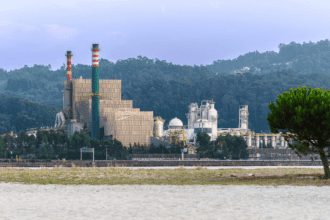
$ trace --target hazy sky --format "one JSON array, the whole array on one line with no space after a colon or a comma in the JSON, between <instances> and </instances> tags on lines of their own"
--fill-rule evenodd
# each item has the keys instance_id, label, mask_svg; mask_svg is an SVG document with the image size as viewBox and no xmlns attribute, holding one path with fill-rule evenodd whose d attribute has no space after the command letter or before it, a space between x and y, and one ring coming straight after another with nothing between
<instances>
[{"instance_id":1,"label":"hazy sky","mask_svg":"<svg viewBox=\"0 0 330 220\"><path fill-rule=\"evenodd\" d=\"M0 8L0 68L7 70L19 69L25 65L32 66L36 64L51 65L53 70L60 68L66 61L65 52L70 49L73 54L72 61L75 65L79 63L91 65L92 61L91 47L93 43L98 43L101 49L100 57L115 62L119 59L135 58L139 55L154 59L165 60L174 64L187 65L205 65L219 59L233 59L240 55L257 50L261 52L268 51L278 51L278 44L283 43L287 44L293 41L299 43L329 39L330 29L330 1L310 0L202 0L166 0L162 1L152 0L101 0L97 1L87 0L58 0L54 1L40 0L1 1Z\"/></svg>"}]
</instances>

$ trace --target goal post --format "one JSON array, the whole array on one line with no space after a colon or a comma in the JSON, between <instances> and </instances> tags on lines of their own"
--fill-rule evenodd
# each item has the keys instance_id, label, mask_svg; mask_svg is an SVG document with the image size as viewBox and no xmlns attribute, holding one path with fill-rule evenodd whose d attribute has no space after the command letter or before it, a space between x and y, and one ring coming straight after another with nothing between
<instances>
[{"instance_id":1,"label":"goal post","mask_svg":"<svg viewBox=\"0 0 330 220\"><path fill-rule=\"evenodd\" d=\"M93 155L93 164L94 162L94 148L92 148L82 147L84 148L80 148L81 155L81 159L79 160L82 160L82 155L83 151L85 153L91 153L92 151Z\"/></svg>"}]
</instances>

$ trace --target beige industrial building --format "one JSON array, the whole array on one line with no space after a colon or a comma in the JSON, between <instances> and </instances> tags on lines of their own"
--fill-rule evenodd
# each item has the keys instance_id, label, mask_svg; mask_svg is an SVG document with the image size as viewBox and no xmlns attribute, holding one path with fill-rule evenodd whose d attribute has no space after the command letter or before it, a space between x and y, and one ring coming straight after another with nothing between
<instances>
[{"instance_id":1,"label":"beige industrial building","mask_svg":"<svg viewBox=\"0 0 330 220\"><path fill-rule=\"evenodd\" d=\"M141 112L139 108L133 108L133 104L132 100L121 100L121 80L99 80L99 91L101 95L99 104L100 120L100 128L104 128L104 137L113 137L121 142L124 146L128 147L131 142L132 146L135 143L150 145L150 138L153 134L153 111L149 111ZM63 108L71 120L72 121L65 126L75 126L78 130L91 131L92 99L90 95L92 88L91 79L83 79L80 76L80 79L73 79L69 81L64 81L63 100ZM75 130L72 128L71 136Z\"/></svg>"}]
</instances>

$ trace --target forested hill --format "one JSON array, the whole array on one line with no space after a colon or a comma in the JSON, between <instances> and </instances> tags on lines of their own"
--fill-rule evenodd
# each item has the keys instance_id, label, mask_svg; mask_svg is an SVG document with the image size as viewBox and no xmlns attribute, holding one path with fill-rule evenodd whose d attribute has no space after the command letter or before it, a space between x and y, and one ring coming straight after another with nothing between
<instances>
[{"instance_id":1,"label":"forested hill","mask_svg":"<svg viewBox=\"0 0 330 220\"><path fill-rule=\"evenodd\" d=\"M204 66L186 66L174 65L165 61L155 60L140 56L125 60L118 60L115 64L105 59L100 59L100 79L122 79L122 99L133 100L133 108L139 108L143 111L153 111L155 116L161 116L166 120L164 129L172 118L178 117L187 125L186 113L188 113L188 104L197 102L199 106L202 100L213 99L219 115L218 128L234 128L238 126L238 113L239 105L249 105L249 127L256 132L268 132L269 128L266 117L269 112L268 104L285 91L304 85L319 88L329 89L330 77L326 72L318 71L319 66L327 70L328 65L325 61L329 56L320 58L317 63L317 54L326 54L328 46L319 47L323 44L329 45L328 40L311 45L311 54L304 55L301 51L289 53L286 48L291 48L292 45L282 45L279 54L291 58L304 56L313 58L317 64L313 69L302 69L302 72L297 72L291 69L278 70L264 73L262 68L259 75L246 72L239 74L221 73L215 74ZM8 72L0 70L0 90L1 96L6 95L12 97L17 96L43 105L54 106L58 109L62 109L62 98L63 82L66 78L65 64L60 69L53 71L50 66L35 65L31 67L24 66L20 69ZM31 115L27 111L27 116L34 120L28 127L35 127L37 123L43 123L47 119L52 127L54 123L56 111L50 109ZM0 122L5 122L6 125L1 124L1 128L10 131L12 126L19 126L14 116L16 111L25 111L16 108L11 110L4 112L0 111L2 118ZM72 65L73 78L91 78L91 65ZM45 118L39 121L36 116ZM298 48L306 48L306 46L298 46ZM11 100L7 96L7 103ZM272 68L278 68L274 64ZM48 123L39 126L48 125Z\"/></svg>"},{"instance_id":2,"label":"forested hill","mask_svg":"<svg viewBox=\"0 0 330 220\"><path fill-rule=\"evenodd\" d=\"M29 128L37 127L50 126L54 126L55 122L55 116L58 111L55 107L46 106L16 97L11 97L4 95L0 95L0 134L6 133L12 131L18 134L20 130L25 130Z\"/></svg>"},{"instance_id":3,"label":"forested hill","mask_svg":"<svg viewBox=\"0 0 330 220\"><path fill-rule=\"evenodd\" d=\"M289 44L279 44L279 52L269 51L260 54L258 51L251 52L231 60L219 60L215 61L210 65L206 65L207 68L215 73L225 73L243 72L260 73L267 73L277 71L284 69L291 69L301 74L308 73L321 73L330 74L330 43L328 39L316 43L310 42L301 44L293 42Z\"/></svg>"},{"instance_id":4,"label":"forested hill","mask_svg":"<svg viewBox=\"0 0 330 220\"><path fill-rule=\"evenodd\" d=\"M51 71L51 66L35 65L32 67L25 66L20 69L7 72L0 68L0 93L12 96L18 96L42 104L54 106L61 109L63 104L62 98L63 82L66 78L66 68L64 63L60 70ZM198 78L203 74L211 78L214 74L205 67L193 66L186 66L174 65L165 61L155 60L149 59L145 57L138 56L136 59L132 58L125 60L119 60L115 63L109 61L105 59L101 59L99 64L100 68L99 75L100 79L122 79L122 88L129 88L140 83L148 81L152 79L163 79L167 81L173 80L178 82L183 81L187 81ZM91 79L91 66L79 64L77 65L72 65L72 78L78 78L81 76L86 79Z\"/></svg>"}]
</instances>

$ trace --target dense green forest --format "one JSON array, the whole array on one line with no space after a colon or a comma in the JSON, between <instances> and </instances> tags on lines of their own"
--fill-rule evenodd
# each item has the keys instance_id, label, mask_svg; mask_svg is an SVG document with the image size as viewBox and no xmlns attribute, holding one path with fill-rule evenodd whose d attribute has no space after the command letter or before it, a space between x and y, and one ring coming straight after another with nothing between
<instances>
[{"instance_id":1,"label":"dense green forest","mask_svg":"<svg viewBox=\"0 0 330 220\"><path fill-rule=\"evenodd\" d=\"M304 86L328 89L330 84L330 69L328 62L330 49L329 40L316 43L301 44L291 43L287 45L280 44L280 53L273 52L246 54L233 60L224 62L218 61L208 66L186 66L174 65L165 61L155 60L140 56L124 60L118 60L115 64L105 59L100 59L100 79L122 79L122 99L133 100L133 108L139 108L143 111L153 111L155 116L160 116L166 120L165 129L172 118L177 117L187 124L186 114L190 103L196 102L200 105L200 101L211 99L215 100L215 107L219 114L218 123L218 128L237 128L239 123L239 105L248 105L249 111L249 127L256 132L270 132L266 117L269 112L268 104L276 99L278 95L293 88ZM42 104L62 109L62 98L63 82L66 78L65 64L60 69L53 71L50 66L35 65L31 67L24 66L20 69L8 72L1 69L0 90L2 97L20 97L40 104L38 108L43 108ZM45 126L53 126L55 119L55 108L45 109L42 113L31 108L27 111L25 105L10 105L5 110L0 107L1 121L1 133L8 132L16 126L16 131L30 127ZM72 66L73 78L91 78L91 66L78 64ZM252 71L236 74L229 74L234 69L241 68L252 65L259 68L260 72ZM16 111L24 115L26 121L34 119L34 123L25 123L19 127ZM291 67L278 65L271 65L266 68L266 60L270 64L277 62L290 62L295 59ZM9 100L15 100L10 98L3 98ZM28 111L36 112L34 115ZM265 67L259 64L265 63Z\"/></svg>"},{"instance_id":2,"label":"dense green forest","mask_svg":"<svg viewBox=\"0 0 330 220\"><path fill-rule=\"evenodd\" d=\"M207 68L215 73L219 73L226 72L226 73L243 72L248 71L252 73L268 73L285 69L291 69L301 74L312 73L321 73L330 74L330 43L328 39L322 40L316 43L310 42L301 44L293 42L289 44L278 44L279 52L269 51L260 54L258 51L251 52L231 60L219 60L215 61L210 65L206 65ZM242 69L247 66L249 68Z\"/></svg>"},{"instance_id":3,"label":"dense green forest","mask_svg":"<svg viewBox=\"0 0 330 220\"><path fill-rule=\"evenodd\" d=\"M27 128L31 128L49 126L54 126L55 120L55 116L58 111L55 107L45 105L41 105L33 102L16 97L12 97L2 94L0 97L0 134L7 133L14 130L14 133L18 133L22 130L26 130Z\"/></svg>"}]
</instances>

